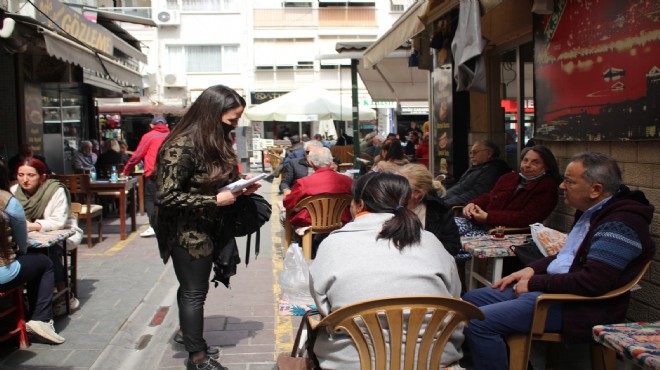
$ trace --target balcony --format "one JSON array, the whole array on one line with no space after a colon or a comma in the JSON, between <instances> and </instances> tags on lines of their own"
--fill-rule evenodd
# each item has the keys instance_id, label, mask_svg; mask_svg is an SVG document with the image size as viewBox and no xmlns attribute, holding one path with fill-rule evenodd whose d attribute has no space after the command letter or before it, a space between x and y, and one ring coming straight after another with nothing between
<instances>
[{"instance_id":1,"label":"balcony","mask_svg":"<svg viewBox=\"0 0 660 370\"><path fill-rule=\"evenodd\" d=\"M377 27L376 14L376 8L348 7L341 7L331 8L288 8L266 9L254 9L254 25L255 29L283 28L307 27L331 28L352 27Z\"/></svg>"}]
</instances>

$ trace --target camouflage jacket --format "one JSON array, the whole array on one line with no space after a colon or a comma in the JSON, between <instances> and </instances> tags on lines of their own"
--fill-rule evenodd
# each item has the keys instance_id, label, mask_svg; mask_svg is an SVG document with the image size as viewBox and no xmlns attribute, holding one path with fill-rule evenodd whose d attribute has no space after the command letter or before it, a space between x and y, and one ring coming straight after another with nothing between
<instances>
[{"instance_id":1,"label":"camouflage jacket","mask_svg":"<svg viewBox=\"0 0 660 370\"><path fill-rule=\"evenodd\" d=\"M202 190L202 184L208 175L201 155L190 138L183 136L160 148L156 166L156 177L157 191L155 197L155 229L161 257L165 263L169 260L172 248L180 246L188 249L192 258L199 258L212 255L214 247L220 242L222 223L222 207L218 207L216 203L216 193L214 189L206 191Z\"/></svg>"}]
</instances>

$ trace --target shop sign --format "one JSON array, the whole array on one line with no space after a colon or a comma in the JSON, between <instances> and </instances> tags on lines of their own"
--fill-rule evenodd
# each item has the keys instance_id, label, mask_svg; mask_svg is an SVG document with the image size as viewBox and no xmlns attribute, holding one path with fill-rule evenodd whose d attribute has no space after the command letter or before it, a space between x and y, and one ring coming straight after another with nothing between
<instances>
[{"instance_id":1,"label":"shop sign","mask_svg":"<svg viewBox=\"0 0 660 370\"><path fill-rule=\"evenodd\" d=\"M260 91L258 92L252 92L250 93L251 97L251 104L261 104L281 96L288 93L287 91L282 92Z\"/></svg>"},{"instance_id":2,"label":"shop sign","mask_svg":"<svg viewBox=\"0 0 660 370\"><path fill-rule=\"evenodd\" d=\"M82 15L76 12L68 6L56 0L34 0L38 10L36 13L36 19L45 24L52 29L63 30L71 36L89 46L105 53L109 55L113 55L113 45L111 32L89 20L85 19Z\"/></svg>"},{"instance_id":3,"label":"shop sign","mask_svg":"<svg viewBox=\"0 0 660 370\"><path fill-rule=\"evenodd\" d=\"M429 113L429 107L425 106L421 107L401 107L401 113L399 114L406 115L428 115Z\"/></svg>"}]
</instances>

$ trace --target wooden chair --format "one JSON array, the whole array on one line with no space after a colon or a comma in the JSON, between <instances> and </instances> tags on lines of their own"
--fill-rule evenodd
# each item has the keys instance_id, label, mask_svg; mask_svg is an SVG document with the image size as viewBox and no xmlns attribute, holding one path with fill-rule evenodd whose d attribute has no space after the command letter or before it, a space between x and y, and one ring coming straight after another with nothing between
<instances>
[{"instance_id":1,"label":"wooden chair","mask_svg":"<svg viewBox=\"0 0 660 370\"><path fill-rule=\"evenodd\" d=\"M6 318L13 314L14 319L10 324L15 327L10 327L7 333L0 335L0 342L4 342L18 335L19 345L20 348L26 348L30 346L25 322L24 297L23 299L24 284L0 293L0 299L11 299L12 303L0 312L0 320Z\"/></svg>"},{"instance_id":2,"label":"wooden chair","mask_svg":"<svg viewBox=\"0 0 660 370\"><path fill-rule=\"evenodd\" d=\"M289 221L293 215L305 208L309 212L311 220L311 225L304 233L302 239L303 255L308 259L312 259L312 238L314 234L324 234L335 230L341 228L342 224L341 220L344 210L349 206L353 196L349 194L320 194L302 199L294 208L286 211L285 230L285 241L287 249L291 241L293 233L293 228Z\"/></svg>"},{"instance_id":3,"label":"wooden chair","mask_svg":"<svg viewBox=\"0 0 660 370\"><path fill-rule=\"evenodd\" d=\"M480 309L468 302L448 297L413 296L409 297L388 298L365 301L341 308L331 313L320 321L315 321L311 318L311 326L317 330L323 328L331 333L346 332L352 339L358 350L361 370L380 369L390 369L394 370L405 369L415 369L414 365L417 361L417 370L438 369L445 345L459 324L474 319L483 320L484 316ZM386 329L389 333L383 334ZM430 366L426 365L430 360Z\"/></svg>"},{"instance_id":4,"label":"wooden chair","mask_svg":"<svg viewBox=\"0 0 660 370\"><path fill-rule=\"evenodd\" d=\"M651 261L648 261L637 276L628 283L621 287L596 297L590 297L571 294L543 294L537 297L533 317L531 329L529 333L509 335L507 338L507 343L509 347L509 370L526 370L528 365L532 340L554 342L562 342L562 333L557 333L545 332L545 325L548 312L551 306L557 302L586 301L593 302L613 298L621 295L629 291L639 282L650 266ZM616 370L616 354L595 342L593 342L591 348L591 353L592 369Z\"/></svg>"},{"instance_id":5,"label":"wooden chair","mask_svg":"<svg viewBox=\"0 0 660 370\"><path fill-rule=\"evenodd\" d=\"M78 218L86 220L87 238L88 249L92 247L92 220L98 217L98 240L99 242L103 240L102 229L103 207L99 205L91 203L91 193L89 187L90 181L88 175L82 174L76 175L51 175L51 178L59 180L61 182L68 188L71 195L79 195L84 197L86 204L82 205L80 210L78 213Z\"/></svg>"}]
</instances>

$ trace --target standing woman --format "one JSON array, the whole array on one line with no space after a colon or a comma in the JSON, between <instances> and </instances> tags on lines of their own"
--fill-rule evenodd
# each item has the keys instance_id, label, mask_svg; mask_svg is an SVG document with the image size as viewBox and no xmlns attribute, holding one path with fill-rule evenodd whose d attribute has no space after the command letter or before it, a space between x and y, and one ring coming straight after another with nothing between
<instances>
[{"instance_id":1,"label":"standing woman","mask_svg":"<svg viewBox=\"0 0 660 370\"><path fill-rule=\"evenodd\" d=\"M45 342L55 344L61 344L66 340L56 333L53 324L51 311L54 282L52 261L45 254L37 253L27 253L27 225L23 208L21 204L9 191L9 178L7 168L4 163L0 160L0 291L6 291L22 284L26 286L29 305L27 331L38 337Z\"/></svg>"},{"instance_id":2,"label":"standing woman","mask_svg":"<svg viewBox=\"0 0 660 370\"><path fill-rule=\"evenodd\" d=\"M245 100L233 90L218 84L205 90L193 104L161 146L156 163L156 183L158 188L155 199L156 211L156 221L154 226L161 256L165 263L172 257L174 270L180 285L177 296L180 323L185 347L189 354L187 369L224 370L227 369L210 356L217 355L217 350L208 347L203 337L204 315L204 305L209 286L214 250L220 249L229 236L222 233L223 207L234 204L238 195L249 195L261 186L256 183L241 193L235 193L221 188L238 179L237 158L232 148L230 133L237 126L246 105Z\"/></svg>"}]
</instances>

